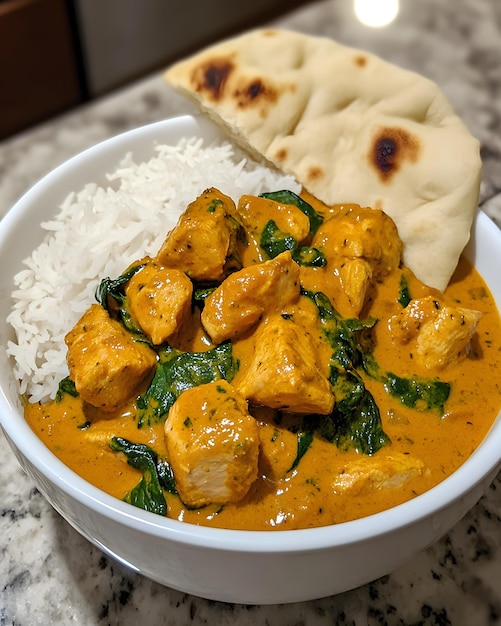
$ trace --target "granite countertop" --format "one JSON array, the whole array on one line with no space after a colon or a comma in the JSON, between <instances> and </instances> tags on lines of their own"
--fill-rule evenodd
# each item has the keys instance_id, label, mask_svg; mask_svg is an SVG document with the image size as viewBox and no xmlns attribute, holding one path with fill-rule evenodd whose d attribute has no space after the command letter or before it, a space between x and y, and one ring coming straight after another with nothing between
<instances>
[{"instance_id":1,"label":"granite countertop","mask_svg":"<svg viewBox=\"0 0 501 626\"><path fill-rule=\"evenodd\" d=\"M93 624L163 624L316 625L408 624L467 625L501 624L501 473L472 511L440 541L416 555L396 572L355 590L333 597L297 604L256 607L224 604L201 599L165 588L122 567L85 540L55 512L23 474L4 438L0 436L0 625ZM332 37L341 42L368 50L438 81L473 134L481 141L484 164L481 192L481 207L501 226L501 3L497 0L400 0L400 12L395 22L384 28L363 27L355 17L350 0L328 0L310 4L273 22L274 25ZM29 187L53 167L84 148L124 130L187 111L184 101L173 97L158 73L122 90L22 134L0 143L0 215L4 213Z\"/></svg>"}]
</instances>

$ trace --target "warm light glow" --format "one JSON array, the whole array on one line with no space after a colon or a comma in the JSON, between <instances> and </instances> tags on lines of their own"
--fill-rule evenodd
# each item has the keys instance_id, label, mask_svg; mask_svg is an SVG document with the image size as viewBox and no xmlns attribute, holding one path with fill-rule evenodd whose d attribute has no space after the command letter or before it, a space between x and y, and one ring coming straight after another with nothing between
<instances>
[{"instance_id":1,"label":"warm light glow","mask_svg":"<svg viewBox=\"0 0 501 626\"><path fill-rule=\"evenodd\" d=\"M354 11L356 16L362 24L372 27L380 27L388 25L395 19L399 11L399 0L354 0Z\"/></svg>"}]
</instances>

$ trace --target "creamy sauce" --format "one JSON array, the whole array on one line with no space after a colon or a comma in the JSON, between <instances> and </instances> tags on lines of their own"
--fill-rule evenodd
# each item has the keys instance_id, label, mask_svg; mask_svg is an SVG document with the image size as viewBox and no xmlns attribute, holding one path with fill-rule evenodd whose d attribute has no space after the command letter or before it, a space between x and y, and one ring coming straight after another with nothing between
<instances>
[{"instance_id":1,"label":"creamy sauce","mask_svg":"<svg viewBox=\"0 0 501 626\"><path fill-rule=\"evenodd\" d=\"M442 481L467 459L486 435L500 408L501 325L497 308L484 282L468 261L462 258L446 293L448 301L483 312L468 355L444 369L427 371L426 376L438 376L452 385L443 415L435 411L420 412L406 407L386 392L380 383L368 378L365 382L378 404L384 429L391 442L370 458L351 450L345 451L317 436L296 467L291 471L297 451L297 438L294 427L301 420L297 415L283 415L280 421L270 409L255 407L250 410L259 423L261 448L258 478L245 498L237 504L214 505L190 511L176 495L166 494L169 516L189 523L237 529L292 529L326 525L356 519L388 508L411 499ZM118 411L105 414L66 394L61 402L44 405L25 403L26 419L45 444L69 467L93 484L111 495L121 498L139 482L141 474L126 463L123 456L110 449L109 440L114 435L151 446L163 458L166 454L163 423L138 429L135 417L135 398ZM381 370L395 372L402 376L415 376L416 370L415 358L405 345L395 344L387 324L377 323L374 330L374 357ZM377 284L361 315L385 320L402 308L396 300L401 274L398 270ZM380 481L378 459L400 455L420 461L419 470L404 481L389 485ZM342 315L350 316L350 304L331 276L322 269L310 268L302 274L303 286L337 295L333 299ZM195 315L178 341L178 348L205 351L210 345ZM348 489L341 480L349 467L357 467L362 461L377 469L371 479L355 480ZM253 352L252 338L245 336L234 342L234 355L244 364ZM302 298L294 313L306 324L315 318L314 306L307 298ZM407 276L409 289L414 298L431 293L408 272ZM312 324L310 331L318 334L317 326ZM331 350L324 344L326 359ZM255 252L246 251L249 256L255 258ZM244 365L236 376L243 376Z\"/></svg>"}]
</instances>

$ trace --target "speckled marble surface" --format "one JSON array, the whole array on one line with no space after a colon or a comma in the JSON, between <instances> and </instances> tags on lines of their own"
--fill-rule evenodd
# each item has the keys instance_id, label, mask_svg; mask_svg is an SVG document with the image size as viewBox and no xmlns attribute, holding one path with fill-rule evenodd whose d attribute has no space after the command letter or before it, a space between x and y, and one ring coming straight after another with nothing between
<instances>
[{"instance_id":1,"label":"speckled marble surface","mask_svg":"<svg viewBox=\"0 0 501 626\"><path fill-rule=\"evenodd\" d=\"M164 588L116 564L75 532L45 501L21 471L5 440L0 436L0 625L92 624L168 624L311 625L416 624L465 625L501 624L501 474L496 478L478 505L439 542L422 552L397 571L370 584L338 596L298 604L257 607L231 605L208 601ZM275 25L332 37L344 43L367 49L408 68L419 71L440 84L474 135L481 139L484 164L480 206L501 226L501 2L494 0L401 0L399 17L386 28L372 29L361 25L355 18L351 0L329 0L310 4L275 21ZM121 131L187 111L186 104L166 89L159 73L121 91L8 140L0 144L0 214L4 213L29 187L53 167L84 148Z\"/></svg>"}]
</instances>

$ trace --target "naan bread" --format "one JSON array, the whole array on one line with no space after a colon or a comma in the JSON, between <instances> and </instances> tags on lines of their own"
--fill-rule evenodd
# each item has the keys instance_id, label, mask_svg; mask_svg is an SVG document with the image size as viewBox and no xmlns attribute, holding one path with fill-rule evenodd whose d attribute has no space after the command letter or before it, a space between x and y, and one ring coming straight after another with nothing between
<instances>
[{"instance_id":1,"label":"naan bread","mask_svg":"<svg viewBox=\"0 0 501 626\"><path fill-rule=\"evenodd\" d=\"M404 261L423 282L443 290L448 283L469 236L478 201L481 166L478 142L471 135L437 85L424 77L400 68L366 52L346 47L332 40L282 30L258 30L224 41L170 67L164 75L168 83L193 99L217 122L223 124L232 137L253 155L292 175L311 193L327 204L356 203L384 210L395 222L404 244Z\"/></svg>"}]
</instances>

